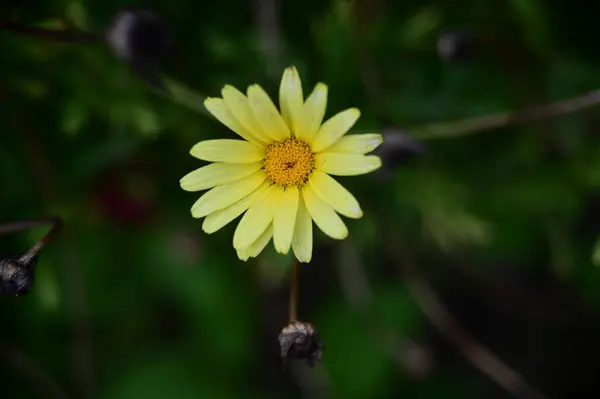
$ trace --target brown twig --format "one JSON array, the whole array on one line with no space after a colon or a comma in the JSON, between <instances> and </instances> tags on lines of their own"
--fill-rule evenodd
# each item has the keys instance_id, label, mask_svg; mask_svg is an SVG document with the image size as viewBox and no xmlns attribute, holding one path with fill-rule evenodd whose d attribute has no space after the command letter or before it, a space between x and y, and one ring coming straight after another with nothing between
<instances>
[{"instance_id":1,"label":"brown twig","mask_svg":"<svg viewBox=\"0 0 600 399\"><path fill-rule=\"evenodd\" d=\"M580 111L600 104L600 90L594 90L584 94L560 101L519 111L510 112L465 119L457 121L437 123L406 129L411 133L411 137L422 140L452 138L478 133L494 129L522 123L547 119Z\"/></svg>"},{"instance_id":2,"label":"brown twig","mask_svg":"<svg viewBox=\"0 0 600 399\"><path fill-rule=\"evenodd\" d=\"M46 219L17 221L17 222L7 223L0 225L0 235L7 234L46 224L51 224L52 226L51 230L43 237L28 251L19 258L19 261L25 264L29 264L33 258L37 256L41 250L47 243L51 239L62 230L63 224L62 220L59 218L50 218Z\"/></svg>"},{"instance_id":3,"label":"brown twig","mask_svg":"<svg viewBox=\"0 0 600 399\"><path fill-rule=\"evenodd\" d=\"M517 124L544 120L580 111L600 104L600 90L597 89L568 99L520 110L501 113L446 122L427 124L406 129L414 139L422 140L445 139L480 133ZM361 15L353 15L353 24L350 39L353 43L357 63L367 97L372 108L378 115L381 120L387 119L382 107L381 102L385 94L384 86L379 76L379 72L368 51L368 47L364 41L365 33L357 22ZM354 1L353 8L357 7L359 3Z\"/></svg>"},{"instance_id":4,"label":"brown twig","mask_svg":"<svg viewBox=\"0 0 600 399\"><path fill-rule=\"evenodd\" d=\"M395 263L401 276L405 282L411 295L421 310L440 334L456 347L471 364L485 374L498 385L516 398L525 399L549 399L526 380L516 371L504 363L492 352L475 338L461 324L446 308L429 283L418 274L408 251L403 246L396 234L391 236L387 233L387 237L396 237L386 245L395 259Z\"/></svg>"},{"instance_id":5,"label":"brown twig","mask_svg":"<svg viewBox=\"0 0 600 399\"><path fill-rule=\"evenodd\" d=\"M48 219L28 220L23 220L15 222L3 223L0 226L0 235L3 235L12 233L22 231L27 229L49 224L50 225L62 227L62 221L57 218L46 218Z\"/></svg>"},{"instance_id":6,"label":"brown twig","mask_svg":"<svg viewBox=\"0 0 600 399\"><path fill-rule=\"evenodd\" d=\"M56 42L68 43L89 44L98 43L102 41L102 36L92 33L74 29L50 29L28 26L4 19L0 19L0 29L24 35L42 38Z\"/></svg>"}]
</instances>

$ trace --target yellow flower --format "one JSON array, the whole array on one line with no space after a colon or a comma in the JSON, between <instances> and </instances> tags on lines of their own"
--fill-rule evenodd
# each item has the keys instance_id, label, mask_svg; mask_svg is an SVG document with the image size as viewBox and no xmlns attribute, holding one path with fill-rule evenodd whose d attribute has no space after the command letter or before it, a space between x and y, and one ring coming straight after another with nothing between
<instances>
[{"instance_id":1,"label":"yellow flower","mask_svg":"<svg viewBox=\"0 0 600 399\"><path fill-rule=\"evenodd\" d=\"M366 155L383 142L380 134L365 134L344 136L352 127L360 116L359 109L351 108L339 113L323 123L327 100L328 87L320 82L304 101L300 78L296 69L292 66L284 71L279 94L281 113L259 85L249 85L246 96L232 86L224 86L221 98L206 98L204 105L213 116L240 136L244 140L224 139L208 140L197 143L189 152L195 157L212 163L193 171L181 179L180 184L185 191L210 190L203 194L190 209L194 218L205 217L202 228L210 235L243 214L234 234L233 245L242 261L257 256L272 238L277 252L286 254L292 249L299 262L309 262L313 254L312 220L327 235L335 239L345 239L349 233L339 214L351 218L360 218L363 214L357 199L330 175L346 176L366 174L382 166L380 158L373 155Z\"/></svg>"}]
</instances>

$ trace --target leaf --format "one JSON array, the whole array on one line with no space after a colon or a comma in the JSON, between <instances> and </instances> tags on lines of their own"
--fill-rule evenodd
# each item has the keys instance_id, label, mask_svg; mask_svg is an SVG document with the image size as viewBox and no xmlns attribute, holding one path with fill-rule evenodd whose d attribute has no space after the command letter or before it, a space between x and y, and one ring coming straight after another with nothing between
<instances>
[{"instance_id":1,"label":"leaf","mask_svg":"<svg viewBox=\"0 0 600 399\"><path fill-rule=\"evenodd\" d=\"M69 135L74 135L78 133L83 126L87 120L88 116L88 112L87 108L82 101L72 101L67 104L64 108L61 129L63 132Z\"/></svg>"},{"instance_id":2,"label":"leaf","mask_svg":"<svg viewBox=\"0 0 600 399\"><path fill-rule=\"evenodd\" d=\"M87 25L88 16L85 7L82 2L78 1L74 1L67 7L67 14L69 18L69 22L73 23L74 26L80 29L85 30L88 24Z\"/></svg>"},{"instance_id":3,"label":"leaf","mask_svg":"<svg viewBox=\"0 0 600 399\"><path fill-rule=\"evenodd\" d=\"M440 25L440 16L438 10L432 7L424 7L406 21L402 34L402 41L404 46L408 48L413 48L423 45L426 40L432 37Z\"/></svg>"},{"instance_id":4,"label":"leaf","mask_svg":"<svg viewBox=\"0 0 600 399\"><path fill-rule=\"evenodd\" d=\"M436 242L444 252L449 252L457 246L468 244L477 244L481 245L489 243L491 236L491 227L488 223L474 215L466 212L458 211L449 211L441 209L439 210L426 212L424 215L424 228Z\"/></svg>"},{"instance_id":5,"label":"leaf","mask_svg":"<svg viewBox=\"0 0 600 399\"><path fill-rule=\"evenodd\" d=\"M62 304L62 293L57 280L57 277L54 272L55 269L49 264L50 260L40 259L36 267L35 286L34 294L38 299L42 308L49 312L57 312Z\"/></svg>"},{"instance_id":6,"label":"leaf","mask_svg":"<svg viewBox=\"0 0 600 399\"><path fill-rule=\"evenodd\" d=\"M134 118L133 122L137 127L142 134L146 136L155 136L159 132L161 128L157 116L150 108L139 106L135 108L132 114L133 119Z\"/></svg>"},{"instance_id":7,"label":"leaf","mask_svg":"<svg viewBox=\"0 0 600 399\"><path fill-rule=\"evenodd\" d=\"M595 243L592 252L592 261L595 266L600 266L600 238L599 236Z\"/></svg>"}]
</instances>

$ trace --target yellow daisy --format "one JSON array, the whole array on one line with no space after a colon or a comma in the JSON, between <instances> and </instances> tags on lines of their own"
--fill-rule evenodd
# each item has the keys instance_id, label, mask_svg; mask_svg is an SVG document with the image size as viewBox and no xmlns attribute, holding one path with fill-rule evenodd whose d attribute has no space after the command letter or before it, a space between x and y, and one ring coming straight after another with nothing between
<instances>
[{"instance_id":1,"label":"yellow daisy","mask_svg":"<svg viewBox=\"0 0 600 399\"><path fill-rule=\"evenodd\" d=\"M180 182L182 189L189 191L209 190L200 197L190 209L194 218L205 217L202 228L208 234L213 233L243 214L234 234L233 245L242 261L257 256L272 238L277 252L286 254L292 249L299 262L309 262L313 254L312 220L327 235L335 239L345 239L349 232L338 214L351 218L360 218L363 213L356 198L330 175L346 176L366 174L382 166L380 158L373 155L365 155L382 143L382 136L378 134L345 135L353 126L361 114L357 108L351 108L339 113L322 124L326 107L328 90L326 85L319 83L304 101L301 80L295 67L284 70L279 92L280 112L265 91L258 85L249 86L245 95L232 86L226 85L222 91L222 98L207 98L203 104L213 116L243 139L218 139L199 142L190 151L192 156L211 163L184 176Z\"/></svg>"}]
</instances>

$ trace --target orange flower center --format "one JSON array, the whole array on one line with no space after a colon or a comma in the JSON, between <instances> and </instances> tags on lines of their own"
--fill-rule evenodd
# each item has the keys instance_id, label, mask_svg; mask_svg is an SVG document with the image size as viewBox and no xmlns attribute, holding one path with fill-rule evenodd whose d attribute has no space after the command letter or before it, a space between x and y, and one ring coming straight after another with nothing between
<instances>
[{"instance_id":1,"label":"orange flower center","mask_svg":"<svg viewBox=\"0 0 600 399\"><path fill-rule=\"evenodd\" d=\"M267 147L264 162L264 169L268 179L275 184L285 187L292 186L300 186L306 183L310 174L314 169L315 162L313 153L309 145L304 141L293 138L285 141L271 144Z\"/></svg>"}]
</instances>

